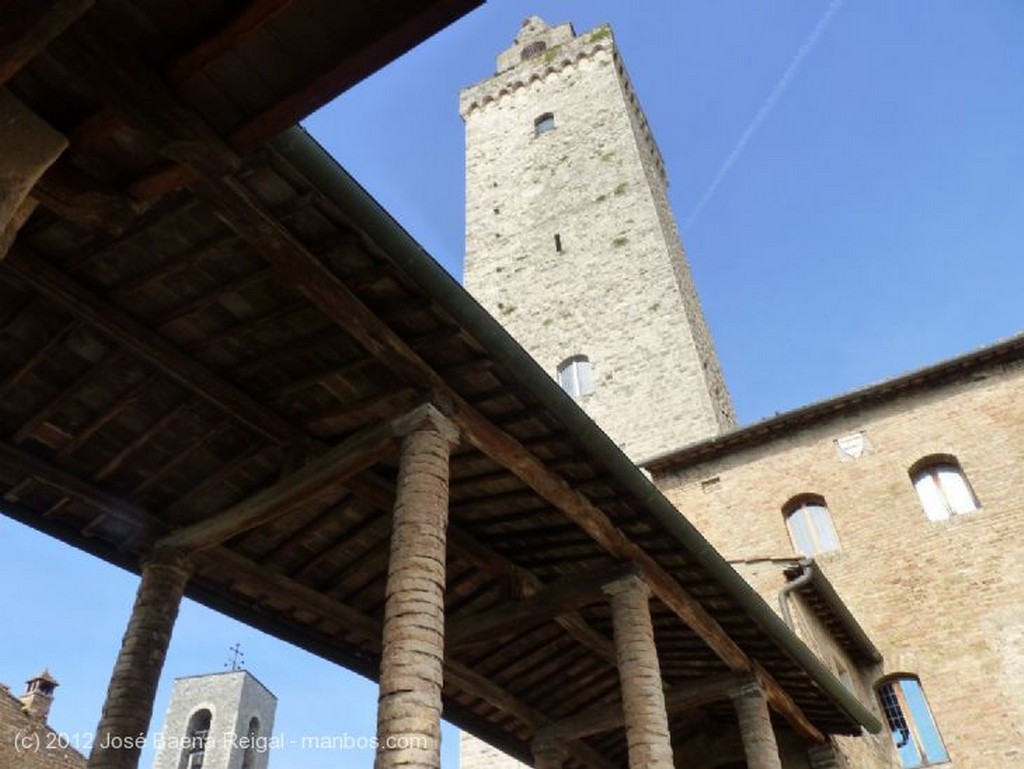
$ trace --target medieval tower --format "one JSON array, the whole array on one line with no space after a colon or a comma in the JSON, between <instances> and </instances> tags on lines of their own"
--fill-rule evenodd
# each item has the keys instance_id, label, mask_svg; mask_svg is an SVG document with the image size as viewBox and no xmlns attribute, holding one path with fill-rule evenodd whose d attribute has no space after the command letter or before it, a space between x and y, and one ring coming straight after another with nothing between
<instances>
[{"instance_id":1,"label":"medieval tower","mask_svg":"<svg viewBox=\"0 0 1024 769\"><path fill-rule=\"evenodd\" d=\"M257 679L244 670L233 670L228 672L179 678L175 680L170 703L160 733L154 769L267 769L270 742L277 700Z\"/></svg>"},{"instance_id":2,"label":"medieval tower","mask_svg":"<svg viewBox=\"0 0 1024 769\"><path fill-rule=\"evenodd\" d=\"M669 206L665 166L606 25L578 37L569 22L552 27L533 16L525 21L513 45L498 56L496 75L461 92L460 109L466 125L467 204L465 286L560 383L635 462L714 435L734 425L733 411Z\"/></svg>"}]
</instances>

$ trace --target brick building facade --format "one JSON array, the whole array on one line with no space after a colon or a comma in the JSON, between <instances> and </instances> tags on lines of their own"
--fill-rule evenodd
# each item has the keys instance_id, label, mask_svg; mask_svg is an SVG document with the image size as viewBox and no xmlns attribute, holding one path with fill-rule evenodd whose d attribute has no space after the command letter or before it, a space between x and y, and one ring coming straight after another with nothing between
<instances>
[{"instance_id":1,"label":"brick building facade","mask_svg":"<svg viewBox=\"0 0 1024 769\"><path fill-rule=\"evenodd\" d=\"M1024 481L1024 337L738 430L665 196L665 171L607 26L577 36L568 23L551 28L532 17L498 60L497 75L462 92L467 148L467 286L625 451L649 471L655 484L887 727L880 735L837 739L818 751L779 740L784 768L881 769L938 765L972 769L1024 766L1024 511L1016 491ZM675 765L701 769L745 767L739 734L704 734L674 741ZM462 769L519 766L489 746L463 735Z\"/></svg>"},{"instance_id":2,"label":"brick building facade","mask_svg":"<svg viewBox=\"0 0 1024 769\"><path fill-rule=\"evenodd\" d=\"M56 681L45 672L29 680L26 692L18 698L4 685L0 684L0 769L86 769L86 758L69 743L70 737L56 732L46 723Z\"/></svg>"}]
</instances>

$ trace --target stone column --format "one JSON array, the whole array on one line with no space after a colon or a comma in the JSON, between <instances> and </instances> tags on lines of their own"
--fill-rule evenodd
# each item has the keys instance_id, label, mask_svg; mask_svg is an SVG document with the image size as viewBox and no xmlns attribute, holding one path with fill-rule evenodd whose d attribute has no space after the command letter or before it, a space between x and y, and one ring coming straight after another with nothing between
<instances>
[{"instance_id":1,"label":"stone column","mask_svg":"<svg viewBox=\"0 0 1024 769\"><path fill-rule=\"evenodd\" d=\"M748 769L783 769L771 721L765 693L758 683L752 682L731 691L730 695L737 713L740 731L747 763Z\"/></svg>"},{"instance_id":2,"label":"stone column","mask_svg":"<svg viewBox=\"0 0 1024 769\"><path fill-rule=\"evenodd\" d=\"M604 591L610 594L614 633L628 747L629 765L631 769L673 769L673 759L663 687L649 607L650 592L645 582L639 577L631 576L606 586Z\"/></svg>"},{"instance_id":3,"label":"stone column","mask_svg":"<svg viewBox=\"0 0 1024 769\"><path fill-rule=\"evenodd\" d=\"M132 612L113 671L91 753L88 760L88 769L137 769L143 740L151 718L157 687L184 589L190 574L190 565L185 557L176 553L157 552L143 560L141 580Z\"/></svg>"},{"instance_id":4,"label":"stone column","mask_svg":"<svg viewBox=\"0 0 1024 769\"><path fill-rule=\"evenodd\" d=\"M532 749L534 760L533 765L534 769L562 769L567 757L567 751L564 745L560 743L550 742L533 742Z\"/></svg>"},{"instance_id":5,"label":"stone column","mask_svg":"<svg viewBox=\"0 0 1024 769\"><path fill-rule=\"evenodd\" d=\"M374 769L438 769L440 765L440 725L444 646L444 601L450 448L458 439L456 428L438 412L428 408L425 419L406 436L402 443L392 529L386 595L377 722L378 744Z\"/></svg>"}]
</instances>

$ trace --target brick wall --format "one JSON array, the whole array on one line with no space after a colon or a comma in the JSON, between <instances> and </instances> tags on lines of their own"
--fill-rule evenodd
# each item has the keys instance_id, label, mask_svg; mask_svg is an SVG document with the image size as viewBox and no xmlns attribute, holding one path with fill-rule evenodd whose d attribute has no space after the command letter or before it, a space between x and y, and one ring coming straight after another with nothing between
<instances>
[{"instance_id":1,"label":"brick wall","mask_svg":"<svg viewBox=\"0 0 1024 769\"><path fill-rule=\"evenodd\" d=\"M841 543L839 552L817 556L818 563L885 658L885 672L918 675L955 769L988 769L1024 765L1024 507L1019 493L1024 483L1024 367L1017 364L973 372L956 382L866 408L843 411L826 423L790 431L783 436L709 460L656 473L655 482L727 559L791 557L795 554L782 514L782 506L796 494L810 492L824 496ZM932 453L956 456L980 501L980 510L933 523L926 518L908 473L915 461ZM858 459L843 459L834 441L862 430L871 447ZM750 579L774 608L778 584ZM862 756L854 766L875 767ZM854 751L850 741L842 741L846 751Z\"/></svg>"},{"instance_id":2,"label":"brick wall","mask_svg":"<svg viewBox=\"0 0 1024 769\"><path fill-rule=\"evenodd\" d=\"M85 769L86 758L71 747L65 746L66 742L43 722L30 717L22 711L21 702L4 686L0 684L0 769Z\"/></svg>"}]
</instances>

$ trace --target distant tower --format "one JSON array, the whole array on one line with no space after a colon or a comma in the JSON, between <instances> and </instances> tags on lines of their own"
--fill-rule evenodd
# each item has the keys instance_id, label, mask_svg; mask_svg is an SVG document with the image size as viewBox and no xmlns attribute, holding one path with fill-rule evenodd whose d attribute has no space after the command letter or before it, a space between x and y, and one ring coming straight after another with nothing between
<instances>
[{"instance_id":1,"label":"distant tower","mask_svg":"<svg viewBox=\"0 0 1024 769\"><path fill-rule=\"evenodd\" d=\"M269 741L272 730L277 701L275 696L247 671L233 670L227 672L176 679L160 735L154 769L266 769L269 758Z\"/></svg>"},{"instance_id":2,"label":"distant tower","mask_svg":"<svg viewBox=\"0 0 1024 769\"><path fill-rule=\"evenodd\" d=\"M525 21L513 45L498 57L498 74L461 92L460 111L466 124L467 190L466 287L562 385L636 462L733 427L734 415L669 205L664 164L619 56L608 25L577 37L569 22L551 27L535 16Z\"/></svg>"},{"instance_id":3,"label":"distant tower","mask_svg":"<svg viewBox=\"0 0 1024 769\"><path fill-rule=\"evenodd\" d=\"M60 684L45 668L41 673L27 680L26 685L26 692L19 698L23 709L30 717L46 723L54 697L54 690Z\"/></svg>"}]
</instances>

